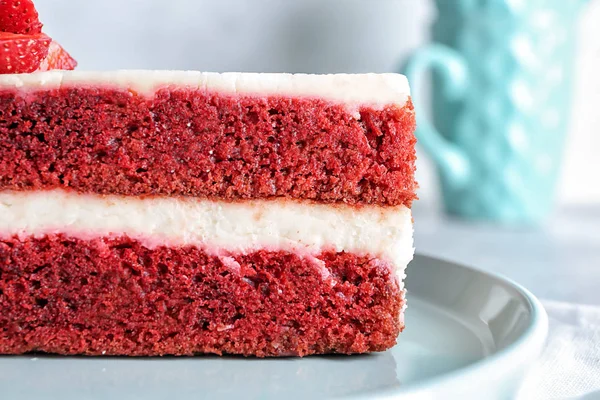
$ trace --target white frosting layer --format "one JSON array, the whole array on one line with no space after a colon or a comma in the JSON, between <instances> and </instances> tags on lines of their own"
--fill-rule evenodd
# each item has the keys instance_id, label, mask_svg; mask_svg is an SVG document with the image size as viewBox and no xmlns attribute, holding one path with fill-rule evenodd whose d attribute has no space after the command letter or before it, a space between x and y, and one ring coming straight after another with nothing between
<instances>
[{"instance_id":1,"label":"white frosting layer","mask_svg":"<svg viewBox=\"0 0 600 400\"><path fill-rule=\"evenodd\" d=\"M381 106L389 104L404 105L411 94L406 76L391 73L383 74L334 74L326 75L255 73L218 73L186 71L122 70L105 72L69 71L53 71L28 74L12 74L0 75L0 88L33 89L37 90L50 88L80 86L110 86L133 90L146 95L152 95L157 88L172 86L185 87L232 94L277 95L321 98L350 105L367 104L374 106Z\"/></svg>"},{"instance_id":2,"label":"white frosting layer","mask_svg":"<svg viewBox=\"0 0 600 400\"><path fill-rule=\"evenodd\" d=\"M391 261L402 272L413 256L412 225L411 210L403 206L394 207L331 205L285 200L260 200L229 202L171 197L150 197L146 198L81 194L59 190L52 191L0 192L0 235L38 235L50 233L62 233L86 239L99 236L125 235L142 241L150 247L161 245L194 245L208 249L242 253L262 248L277 250L289 250L317 254L324 250L331 250L373 255Z\"/></svg>"}]
</instances>

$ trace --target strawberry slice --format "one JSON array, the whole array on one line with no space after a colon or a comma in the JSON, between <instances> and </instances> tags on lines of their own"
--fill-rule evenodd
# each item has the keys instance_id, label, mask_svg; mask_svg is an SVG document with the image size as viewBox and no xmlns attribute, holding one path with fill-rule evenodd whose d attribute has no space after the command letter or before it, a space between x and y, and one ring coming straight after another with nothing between
<instances>
[{"instance_id":1,"label":"strawberry slice","mask_svg":"<svg viewBox=\"0 0 600 400\"><path fill-rule=\"evenodd\" d=\"M32 72L38 69L41 63L47 56L52 39L44 34L26 35L21 35L10 33L0 32L0 74L6 74L27 73Z\"/></svg>"},{"instance_id":2,"label":"strawberry slice","mask_svg":"<svg viewBox=\"0 0 600 400\"><path fill-rule=\"evenodd\" d=\"M7 74L28 73L36 71L46 71L55 69L72 70L77 66L77 62L60 45L45 34L41 33L42 25L39 20L38 15L32 0L0 0L0 74Z\"/></svg>"},{"instance_id":3,"label":"strawberry slice","mask_svg":"<svg viewBox=\"0 0 600 400\"><path fill-rule=\"evenodd\" d=\"M47 57L43 59L37 71L60 70L73 70L77 65L77 61L73 58L70 55L62 46L55 41L52 41L50 44L48 53Z\"/></svg>"},{"instance_id":4,"label":"strawberry slice","mask_svg":"<svg viewBox=\"0 0 600 400\"><path fill-rule=\"evenodd\" d=\"M39 20L38 13L33 3L33 0L0 0L0 31L18 34L34 34L41 33L42 25Z\"/></svg>"}]
</instances>

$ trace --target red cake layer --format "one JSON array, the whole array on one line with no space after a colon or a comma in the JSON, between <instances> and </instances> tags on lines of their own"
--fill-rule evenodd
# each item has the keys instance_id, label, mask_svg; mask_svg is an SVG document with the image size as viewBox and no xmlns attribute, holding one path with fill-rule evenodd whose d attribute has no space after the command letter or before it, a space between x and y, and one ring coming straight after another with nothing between
<instances>
[{"instance_id":1,"label":"red cake layer","mask_svg":"<svg viewBox=\"0 0 600 400\"><path fill-rule=\"evenodd\" d=\"M286 252L257 251L248 255L214 256L194 247L149 249L126 237L84 241L59 235L20 239L14 237L0 241L0 354L17 354L35 351L63 354L114 355L187 355L199 353L223 353L261 356L304 355L326 353L360 353L385 350L393 346L403 325L398 319L404 301L397 280L388 264L376 259L344 253L324 253L319 256L325 267L313 259Z\"/></svg>"},{"instance_id":2,"label":"red cake layer","mask_svg":"<svg viewBox=\"0 0 600 400\"><path fill-rule=\"evenodd\" d=\"M109 89L64 88L26 94L0 91L0 189L22 190L67 187L86 192L132 195L179 195L226 199L284 197L319 201L410 206L415 197L415 139L413 133L415 126L413 107L410 101L402 108L391 106L379 110L366 106L359 108L360 118L356 120L345 106L317 99L220 95L191 90L159 90L154 98L137 95L133 92Z\"/></svg>"}]
</instances>

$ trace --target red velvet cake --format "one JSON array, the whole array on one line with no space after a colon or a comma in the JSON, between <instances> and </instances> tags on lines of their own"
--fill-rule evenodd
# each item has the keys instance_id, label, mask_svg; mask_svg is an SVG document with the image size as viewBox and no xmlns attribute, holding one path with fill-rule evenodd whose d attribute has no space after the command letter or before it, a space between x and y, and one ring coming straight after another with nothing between
<instances>
[{"instance_id":1,"label":"red velvet cake","mask_svg":"<svg viewBox=\"0 0 600 400\"><path fill-rule=\"evenodd\" d=\"M326 75L254 74L159 71L77 72L53 71L0 76L0 354L16 354L37 351L61 354L114 355L187 355L203 353L279 356L382 351L393 346L404 325L404 269L413 256L411 204L415 197L415 120L406 79L398 74Z\"/></svg>"}]
</instances>

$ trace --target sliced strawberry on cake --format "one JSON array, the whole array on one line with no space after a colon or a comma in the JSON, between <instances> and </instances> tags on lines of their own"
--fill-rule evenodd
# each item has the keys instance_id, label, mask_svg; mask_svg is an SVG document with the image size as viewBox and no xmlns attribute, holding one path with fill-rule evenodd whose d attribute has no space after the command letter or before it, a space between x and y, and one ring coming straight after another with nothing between
<instances>
[{"instance_id":1,"label":"sliced strawberry on cake","mask_svg":"<svg viewBox=\"0 0 600 400\"><path fill-rule=\"evenodd\" d=\"M77 61L56 41L52 41L50 44L47 56L41 62L37 71L60 70L71 70L75 69L77 65Z\"/></svg>"},{"instance_id":2,"label":"sliced strawberry on cake","mask_svg":"<svg viewBox=\"0 0 600 400\"><path fill-rule=\"evenodd\" d=\"M0 31L18 34L37 34L42 32L42 25L38 17L38 13L32 0L0 0Z\"/></svg>"},{"instance_id":3,"label":"sliced strawberry on cake","mask_svg":"<svg viewBox=\"0 0 600 400\"><path fill-rule=\"evenodd\" d=\"M58 43L45 34L41 33L42 25L39 21L38 14L32 1L28 0L0 0L0 74L11 74L30 73L36 71L45 71L54 69L71 70L75 68L78 63Z\"/></svg>"},{"instance_id":4,"label":"sliced strawberry on cake","mask_svg":"<svg viewBox=\"0 0 600 400\"><path fill-rule=\"evenodd\" d=\"M52 39L44 34L26 35L16 34L4 32L0 32L0 74L5 74L28 73L38 70L43 61L47 58Z\"/></svg>"}]
</instances>

